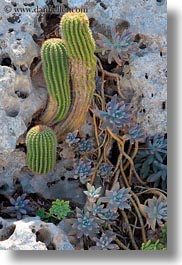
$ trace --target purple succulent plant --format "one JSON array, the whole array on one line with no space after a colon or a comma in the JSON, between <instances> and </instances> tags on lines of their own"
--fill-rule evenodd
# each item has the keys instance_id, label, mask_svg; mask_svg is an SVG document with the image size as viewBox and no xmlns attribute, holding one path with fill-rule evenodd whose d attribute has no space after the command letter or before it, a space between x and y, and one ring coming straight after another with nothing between
<instances>
[{"instance_id":1,"label":"purple succulent plant","mask_svg":"<svg viewBox=\"0 0 182 265\"><path fill-rule=\"evenodd\" d=\"M166 163L167 153L167 139L165 139L164 135L158 134L157 134L153 137L147 138L146 144L145 145L142 149L138 151L135 161L135 168L139 170L141 178L143 179L147 179L148 182L153 183L154 187L160 187L160 184L163 190L167 190L167 167Z\"/></svg>"},{"instance_id":2,"label":"purple succulent plant","mask_svg":"<svg viewBox=\"0 0 182 265\"><path fill-rule=\"evenodd\" d=\"M112 174L113 166L104 162L100 164L100 166L97 173L98 173L98 177L99 175L103 180L108 181L109 181L109 178Z\"/></svg>"},{"instance_id":3,"label":"purple succulent plant","mask_svg":"<svg viewBox=\"0 0 182 265\"><path fill-rule=\"evenodd\" d=\"M106 210L107 211L104 207L104 204L93 203L91 206L87 206L87 208L92 214L92 215L96 216L96 215L100 217L99 215L105 214Z\"/></svg>"},{"instance_id":4,"label":"purple succulent plant","mask_svg":"<svg viewBox=\"0 0 182 265\"><path fill-rule=\"evenodd\" d=\"M76 166L75 170L75 174L74 176L79 178L81 183L84 184L85 184L90 180L90 176L93 174L93 170L94 170L92 166L92 163L90 161L84 160L85 161L80 161L78 165Z\"/></svg>"},{"instance_id":5,"label":"purple succulent plant","mask_svg":"<svg viewBox=\"0 0 182 265\"><path fill-rule=\"evenodd\" d=\"M119 215L115 210L111 210L109 207L105 207L107 208L104 208L102 212L98 212L98 216L103 220L107 221L109 223L113 223L113 221L117 219L119 216Z\"/></svg>"},{"instance_id":6,"label":"purple succulent plant","mask_svg":"<svg viewBox=\"0 0 182 265\"><path fill-rule=\"evenodd\" d=\"M124 188L124 187L120 189L120 187L119 182L117 182L112 190L106 190L106 192L105 197L103 197L99 198L98 202L105 202L109 203L109 206L108 206L111 211L115 212L119 209L117 208L121 209L119 210L130 209L130 200L131 196L129 193L131 189L132 188Z\"/></svg>"},{"instance_id":7,"label":"purple succulent plant","mask_svg":"<svg viewBox=\"0 0 182 265\"><path fill-rule=\"evenodd\" d=\"M32 212L33 208L29 205L30 201L31 200L26 199L27 194L21 194L23 195L16 197L16 195L14 199L12 196L9 200L12 206L9 206L1 212L8 213L11 215L16 215L17 219L21 219L22 215L25 215L31 212Z\"/></svg>"},{"instance_id":8,"label":"purple succulent plant","mask_svg":"<svg viewBox=\"0 0 182 265\"><path fill-rule=\"evenodd\" d=\"M87 140L83 138L83 140L82 138L78 144L78 153L81 154L87 153L91 151L93 146L93 145L92 141L88 140Z\"/></svg>"},{"instance_id":9,"label":"purple succulent plant","mask_svg":"<svg viewBox=\"0 0 182 265\"><path fill-rule=\"evenodd\" d=\"M114 95L109 103L107 103L106 107L106 111L96 110L94 110L95 115L99 117L99 118L103 120L102 127L101 127L104 131L107 127L109 128L114 132L118 131L116 130L118 129L122 129L123 127L123 125L129 124L132 116L132 113L131 104L125 104L125 102L123 101L118 102L118 98L117 95Z\"/></svg>"},{"instance_id":10,"label":"purple succulent plant","mask_svg":"<svg viewBox=\"0 0 182 265\"><path fill-rule=\"evenodd\" d=\"M92 239L96 242L96 246L91 247L90 249L95 250L118 250L119 248L117 244L112 243L112 242L116 237L116 236L112 231L108 230L104 231L100 237L100 238L95 237L95 238Z\"/></svg>"},{"instance_id":11,"label":"purple succulent plant","mask_svg":"<svg viewBox=\"0 0 182 265\"><path fill-rule=\"evenodd\" d=\"M121 66L123 61L125 61L129 59L129 54L137 53L138 49L138 45L134 40L135 34L130 31L127 29L123 31L122 35L121 35L117 32L116 31L115 27L111 27L111 34L112 40L109 39L102 34L98 33L99 38L100 39L95 42L104 49L103 50L102 52L104 55L107 50L108 54L108 60L109 64L111 63L113 58L115 60L117 64Z\"/></svg>"},{"instance_id":12,"label":"purple succulent plant","mask_svg":"<svg viewBox=\"0 0 182 265\"><path fill-rule=\"evenodd\" d=\"M93 186L88 183L87 184L87 191L84 191L84 192L87 196L90 202L94 202L98 199L100 195L101 187L97 188L97 189Z\"/></svg>"},{"instance_id":13,"label":"purple succulent plant","mask_svg":"<svg viewBox=\"0 0 182 265\"><path fill-rule=\"evenodd\" d=\"M133 144L134 144L135 141L142 142L144 142L146 138L146 133L142 127L140 126L142 125L135 124L131 124L133 125L129 126L128 133L123 136L122 138L126 140L130 140L130 143Z\"/></svg>"},{"instance_id":14,"label":"purple succulent plant","mask_svg":"<svg viewBox=\"0 0 182 265\"><path fill-rule=\"evenodd\" d=\"M66 137L66 140L65 140L68 145L70 146L77 147L80 140L77 136L78 132L79 131L73 131L75 132L68 133Z\"/></svg>"},{"instance_id":15,"label":"purple succulent plant","mask_svg":"<svg viewBox=\"0 0 182 265\"><path fill-rule=\"evenodd\" d=\"M163 224L163 222L167 221L167 201L165 201L161 195L158 199L155 197L151 198L153 199L148 199L148 206L145 206L144 209L145 213L146 211L147 219L147 223L149 227L151 227L152 230L155 231L156 225L156 224L161 225Z\"/></svg>"},{"instance_id":16,"label":"purple succulent plant","mask_svg":"<svg viewBox=\"0 0 182 265\"><path fill-rule=\"evenodd\" d=\"M85 211L78 208L76 208L76 213L77 217L73 222L73 223L72 227L77 230L77 237L80 238L83 236L83 235L92 237L99 232L99 226L101 223L101 219L100 221L97 217L90 215L92 214L88 211L87 210Z\"/></svg>"}]
</instances>

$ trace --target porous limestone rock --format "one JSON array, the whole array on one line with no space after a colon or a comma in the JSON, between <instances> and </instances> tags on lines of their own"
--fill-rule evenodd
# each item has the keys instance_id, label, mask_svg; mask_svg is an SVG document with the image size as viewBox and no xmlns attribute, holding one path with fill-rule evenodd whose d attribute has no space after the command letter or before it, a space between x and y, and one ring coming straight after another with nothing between
<instances>
[{"instance_id":1,"label":"porous limestone rock","mask_svg":"<svg viewBox=\"0 0 182 265\"><path fill-rule=\"evenodd\" d=\"M46 99L46 92L42 89L33 87L31 80L29 76L17 73L11 68L6 66L0 66L0 126L1 130L0 133L0 153L12 152L16 148L16 144L19 137L26 132L27 126L31 120L34 113L36 113L43 105Z\"/></svg>"},{"instance_id":2,"label":"porous limestone rock","mask_svg":"<svg viewBox=\"0 0 182 265\"><path fill-rule=\"evenodd\" d=\"M4 219L0 217L0 242L8 239L13 233L15 229L15 225L11 222L11 223Z\"/></svg>"},{"instance_id":3,"label":"porous limestone rock","mask_svg":"<svg viewBox=\"0 0 182 265\"><path fill-rule=\"evenodd\" d=\"M40 51L39 46L35 43L33 39L33 34L38 36L43 32L41 28L41 24L46 14L32 11L37 7L42 8L46 6L46 5L44 0L38 0L34 1L26 0L14 1L6 0L1 3L1 9L4 10L3 14L0 18L1 24L1 29L0 40L1 62L4 58L8 58L11 60L11 64L18 68L23 64L29 68L34 58L39 55ZM23 12L16 12L16 8L20 10ZM28 13L27 9L31 10Z\"/></svg>"},{"instance_id":4,"label":"porous limestone rock","mask_svg":"<svg viewBox=\"0 0 182 265\"><path fill-rule=\"evenodd\" d=\"M8 196L12 195L15 191L14 182L16 180L16 176L18 175L20 170L25 166L25 154L24 152L19 150L15 150L15 151L10 154L12 155L9 155L9 153L0 154L0 194L3 194L4 196Z\"/></svg>"},{"instance_id":5,"label":"porous limestone rock","mask_svg":"<svg viewBox=\"0 0 182 265\"><path fill-rule=\"evenodd\" d=\"M19 136L23 134L25 132L26 128L24 121L22 119L19 114L20 109L20 105L18 101L16 99L17 97L14 90L15 75L14 70L8 67L4 66L0 66L0 121L0 129L1 127L0 136L0 153L3 153L8 151L10 152L14 150L16 145L16 142Z\"/></svg>"},{"instance_id":6,"label":"porous limestone rock","mask_svg":"<svg viewBox=\"0 0 182 265\"><path fill-rule=\"evenodd\" d=\"M16 183L21 186L23 192L28 194L35 193L46 199L56 200L57 199L62 199L67 200L78 206L83 206L85 203L85 196L83 192L86 189L81 185L79 180L74 178L74 159L70 158L59 158L62 159L58 161L54 170L48 174L44 175L38 175L33 173L27 168L26 163L26 155L23 151L19 150L15 150L10 156L9 153L4 154L0 154L0 194L1 194L7 197L11 196L16 190Z\"/></svg>"},{"instance_id":7,"label":"porous limestone rock","mask_svg":"<svg viewBox=\"0 0 182 265\"><path fill-rule=\"evenodd\" d=\"M52 223L46 223L41 221L39 217L27 217L19 221L10 222L4 221L1 217L0 222L2 228L0 234L0 250L52 250L50 249L59 250L74 250L67 237L63 230L58 227ZM9 238L7 238L8 236L9 234Z\"/></svg>"},{"instance_id":8,"label":"porous limestone rock","mask_svg":"<svg viewBox=\"0 0 182 265\"><path fill-rule=\"evenodd\" d=\"M141 95L141 111L142 113L140 121L145 129L150 135L154 135L157 133L167 133L167 86L166 88L167 80L167 71L166 58L160 55L159 51L158 53L150 53L141 57L135 58L135 60L131 61L130 68L131 66L132 78L135 83L134 90Z\"/></svg>"},{"instance_id":9,"label":"porous limestone rock","mask_svg":"<svg viewBox=\"0 0 182 265\"><path fill-rule=\"evenodd\" d=\"M92 0L80 0L76 1L72 0L68 0L68 6L71 8L87 8L89 18L93 18L99 23L107 26L116 25L123 21L127 21L131 26L135 30L140 33L147 34L154 34L158 35L162 32L167 34L166 21L167 17L166 6L166 0L161 0L161 4L155 0L119 0L121 1L115 0L111 0L113 1L107 0L98 1Z\"/></svg>"},{"instance_id":10,"label":"porous limestone rock","mask_svg":"<svg viewBox=\"0 0 182 265\"><path fill-rule=\"evenodd\" d=\"M40 8L46 6L45 1L43 0L37 0L33 2L28 0L14 1L6 0L1 3L1 9L3 12L0 18L1 27L0 40L0 100L0 127L2 128L0 134L0 153L9 152L14 151L18 139L27 129L29 122L31 122L33 115L45 105L46 99L46 91L33 86L30 75L30 67L34 59L40 55L40 49L33 39L33 34L38 36L42 33L41 24L45 15L44 13L39 14L36 12L27 12L25 8L33 9L37 6ZM24 8L24 12L16 12L15 8Z\"/></svg>"},{"instance_id":11,"label":"porous limestone rock","mask_svg":"<svg viewBox=\"0 0 182 265\"><path fill-rule=\"evenodd\" d=\"M43 198L48 199L54 200L58 198L59 199L63 199L72 202L77 205L82 206L85 204L85 196L83 192L84 188L80 185L80 181L74 178L74 171L73 166L74 160L64 159L58 161L54 170L48 174L44 175L40 175L34 174L26 168L23 169L17 177L17 178L21 185L24 193L36 193L43 197Z\"/></svg>"}]
</instances>

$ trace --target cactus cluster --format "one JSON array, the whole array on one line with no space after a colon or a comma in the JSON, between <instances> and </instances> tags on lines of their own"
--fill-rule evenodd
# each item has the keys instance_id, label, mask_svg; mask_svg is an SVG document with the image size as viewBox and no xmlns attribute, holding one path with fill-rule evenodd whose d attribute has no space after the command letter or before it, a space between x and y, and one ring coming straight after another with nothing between
<instances>
[{"instance_id":1,"label":"cactus cluster","mask_svg":"<svg viewBox=\"0 0 182 265\"><path fill-rule=\"evenodd\" d=\"M68 12L62 16L60 25L62 34L62 39L58 38L53 38L45 41L41 49L41 54L43 66L43 71L49 95L49 100L46 108L43 114L40 118L40 123L45 125L38 125L32 128L28 133L26 138L27 152L27 163L29 168L34 172L40 174L45 174L52 170L56 162L56 141L64 139L67 134L78 129L84 120L92 99L95 88L96 57L94 56L95 45L89 26L89 21L85 13L80 13Z\"/></svg>"},{"instance_id":2,"label":"cactus cluster","mask_svg":"<svg viewBox=\"0 0 182 265\"><path fill-rule=\"evenodd\" d=\"M89 21L85 13L75 13L69 12L64 14L61 20L61 30L63 39L65 43L66 48L70 63L70 75L72 87L72 105L68 114L65 120L60 123L56 125L54 129L59 139L63 139L67 133L74 131L81 125L84 120L92 99L93 93L95 89L95 80L96 62L96 58L94 54L95 44L91 32L89 28Z\"/></svg>"},{"instance_id":3,"label":"cactus cluster","mask_svg":"<svg viewBox=\"0 0 182 265\"><path fill-rule=\"evenodd\" d=\"M38 125L30 129L26 137L27 155L27 164L31 171L37 174L46 174L50 172L54 167L56 162L56 153L57 141L56 136L53 130L50 128L46 126L42 125Z\"/></svg>"}]
</instances>

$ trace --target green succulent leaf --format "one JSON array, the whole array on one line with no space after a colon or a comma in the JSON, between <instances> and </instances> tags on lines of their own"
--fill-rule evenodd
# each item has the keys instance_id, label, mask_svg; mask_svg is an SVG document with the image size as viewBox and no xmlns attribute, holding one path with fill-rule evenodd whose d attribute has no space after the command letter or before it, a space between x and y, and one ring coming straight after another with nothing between
<instances>
[{"instance_id":1,"label":"green succulent leaf","mask_svg":"<svg viewBox=\"0 0 182 265\"><path fill-rule=\"evenodd\" d=\"M60 220L66 217L67 217L67 215L71 212L69 204L69 201L67 201L56 199L57 200L52 202L52 206L49 211L50 215L54 216L58 219Z\"/></svg>"},{"instance_id":2,"label":"green succulent leaf","mask_svg":"<svg viewBox=\"0 0 182 265\"><path fill-rule=\"evenodd\" d=\"M146 243L142 243L141 250L149 251L152 250L165 250L165 248L163 244L161 243L160 243L159 239L155 241L148 240Z\"/></svg>"}]
</instances>

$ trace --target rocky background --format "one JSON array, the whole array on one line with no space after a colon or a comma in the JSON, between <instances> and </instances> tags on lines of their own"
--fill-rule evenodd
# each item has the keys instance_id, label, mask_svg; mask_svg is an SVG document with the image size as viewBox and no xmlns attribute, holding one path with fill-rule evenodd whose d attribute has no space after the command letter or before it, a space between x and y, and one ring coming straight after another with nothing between
<instances>
[{"instance_id":1,"label":"rocky background","mask_svg":"<svg viewBox=\"0 0 182 265\"><path fill-rule=\"evenodd\" d=\"M109 37L110 27L114 24L117 28L126 27L136 33L136 40L139 44L139 52L131 56L130 64L125 65L122 71L122 93L127 97L133 96L133 102L140 111L141 115L141 120L149 135L153 135L157 133L166 133L167 122L167 23L166 0L89 0L66 1L24 0L17 1L4 0L1 6L0 23L1 27L0 38L0 196L7 197L15 193L18 189L27 194L35 194L46 199L62 199L69 200L78 205L84 205L84 196L78 181L73 179L73 164L70 159L72 155L61 142L59 148L59 159L54 172L44 176L35 175L26 168L26 159L25 136L27 131L34 123L38 114L43 110L46 104L47 96L46 86L42 77L37 70L40 63L40 47L42 37L48 29L51 37L51 30L60 32L54 25L59 21L61 14L46 15L46 13L26 12L14 13L14 8L20 7L33 9L37 7L41 9L61 6L65 8L87 8L92 31L96 39L98 31ZM46 249L50 242L56 241L56 249L72 249L70 243L61 246L60 240L67 242L61 230L57 227L51 228L36 218L30 218L25 222L19 221L15 223L16 231L11 239L0 243L0 249L20 249L26 244L28 249ZM89 114L81 130L84 135L93 136L93 129ZM48 234L43 243L35 243L37 231L43 231L43 235ZM2 219L0 223L3 228L10 232L13 224L8 224ZM16 247L13 243L15 236L17 241ZM36 232L31 232L33 226ZM23 239L18 236L24 234Z\"/></svg>"}]
</instances>

